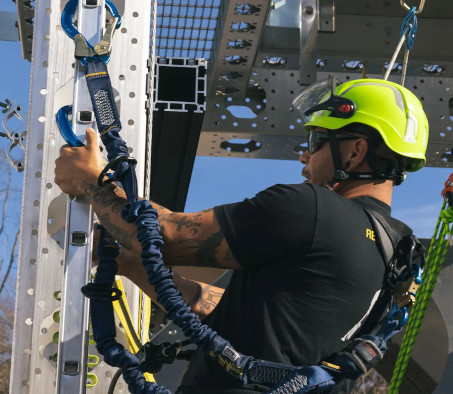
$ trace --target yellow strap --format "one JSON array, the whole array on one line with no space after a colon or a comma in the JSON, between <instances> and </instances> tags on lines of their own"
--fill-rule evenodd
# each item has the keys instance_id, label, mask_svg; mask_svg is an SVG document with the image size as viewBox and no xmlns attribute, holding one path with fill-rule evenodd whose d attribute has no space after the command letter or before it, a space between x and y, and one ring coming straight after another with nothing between
<instances>
[{"instance_id":1,"label":"yellow strap","mask_svg":"<svg viewBox=\"0 0 453 394\"><path fill-rule=\"evenodd\" d=\"M123 293L119 300L113 302L114 309L125 331L127 340L129 344L129 349L133 354L137 353L141 346L141 343L147 342L149 337L149 329L151 309L151 302L147 295L143 302L140 293L140 302L139 309L140 317L139 321L141 321L140 326L142 327L140 339L135 329L132 319L126 296L124 290L121 279L117 279L116 282L116 287ZM145 379L151 382L155 382L153 375L149 373L144 373Z\"/></svg>"},{"instance_id":2,"label":"yellow strap","mask_svg":"<svg viewBox=\"0 0 453 394\"><path fill-rule=\"evenodd\" d=\"M126 296L124 290L121 279L116 280L116 287L123 293L120 299L116 301L113 301L113 306L116 313L125 331L128 343L129 343L130 351L136 354L141 346L140 340L135 330L132 319Z\"/></svg>"},{"instance_id":3,"label":"yellow strap","mask_svg":"<svg viewBox=\"0 0 453 394\"><path fill-rule=\"evenodd\" d=\"M140 288L140 297L139 312L140 316L139 323L139 331L142 344L149 341L149 331L151 315L151 300ZM150 373L144 373L145 379L150 382L155 382L154 376Z\"/></svg>"},{"instance_id":4,"label":"yellow strap","mask_svg":"<svg viewBox=\"0 0 453 394\"><path fill-rule=\"evenodd\" d=\"M87 74L86 77L89 77L103 75L107 75L107 73L105 72L99 72L97 73Z\"/></svg>"},{"instance_id":5,"label":"yellow strap","mask_svg":"<svg viewBox=\"0 0 453 394\"><path fill-rule=\"evenodd\" d=\"M340 366L326 362L327 361L322 361L322 363L323 365L334 369L339 370L341 369Z\"/></svg>"}]
</instances>

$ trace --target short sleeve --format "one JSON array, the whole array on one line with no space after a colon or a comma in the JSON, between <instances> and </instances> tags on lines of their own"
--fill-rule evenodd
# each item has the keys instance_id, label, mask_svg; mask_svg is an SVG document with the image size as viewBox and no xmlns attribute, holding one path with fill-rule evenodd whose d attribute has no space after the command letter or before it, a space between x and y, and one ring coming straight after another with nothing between
<instances>
[{"instance_id":1,"label":"short sleeve","mask_svg":"<svg viewBox=\"0 0 453 394\"><path fill-rule=\"evenodd\" d=\"M316 196L311 186L307 184L300 184L296 185L275 185L259 193L254 197L237 203L221 205L214 208L218 221L233 254L241 266L254 266L262 264L273 264L290 261L295 257L311 248L316 220Z\"/></svg>"}]
</instances>

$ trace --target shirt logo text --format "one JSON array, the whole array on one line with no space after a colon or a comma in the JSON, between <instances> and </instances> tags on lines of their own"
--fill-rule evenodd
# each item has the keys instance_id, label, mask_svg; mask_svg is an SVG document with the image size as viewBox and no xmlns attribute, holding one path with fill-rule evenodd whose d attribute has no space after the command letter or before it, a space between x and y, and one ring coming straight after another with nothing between
<instances>
[{"instance_id":1,"label":"shirt logo text","mask_svg":"<svg viewBox=\"0 0 453 394\"><path fill-rule=\"evenodd\" d=\"M366 237L373 241L375 241L375 235L374 231L370 229L366 229Z\"/></svg>"}]
</instances>

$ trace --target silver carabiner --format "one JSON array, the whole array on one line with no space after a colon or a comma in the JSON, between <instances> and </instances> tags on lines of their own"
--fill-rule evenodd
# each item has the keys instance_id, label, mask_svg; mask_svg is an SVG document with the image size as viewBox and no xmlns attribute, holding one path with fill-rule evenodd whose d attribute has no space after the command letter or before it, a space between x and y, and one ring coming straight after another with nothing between
<instances>
[{"instance_id":1,"label":"silver carabiner","mask_svg":"<svg viewBox=\"0 0 453 394\"><path fill-rule=\"evenodd\" d=\"M418 15L423 11L425 0L420 0L420 3L418 8L415 12L416 15ZM412 10L411 9L411 7L406 4L404 0L400 0L400 5L405 9L408 11Z\"/></svg>"}]
</instances>

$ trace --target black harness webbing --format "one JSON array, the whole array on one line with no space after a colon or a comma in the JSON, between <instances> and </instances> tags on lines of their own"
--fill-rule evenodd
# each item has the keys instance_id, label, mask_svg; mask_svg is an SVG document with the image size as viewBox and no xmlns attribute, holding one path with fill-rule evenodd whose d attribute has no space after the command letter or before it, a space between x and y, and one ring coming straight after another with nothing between
<instances>
[{"instance_id":1,"label":"black harness webbing","mask_svg":"<svg viewBox=\"0 0 453 394\"><path fill-rule=\"evenodd\" d=\"M391 239L387 232L379 220L367 209L363 208L372 222L373 226L375 230L378 235L377 240L378 238L378 244L381 252L385 260L387 266L394 255L395 250Z\"/></svg>"}]
</instances>

